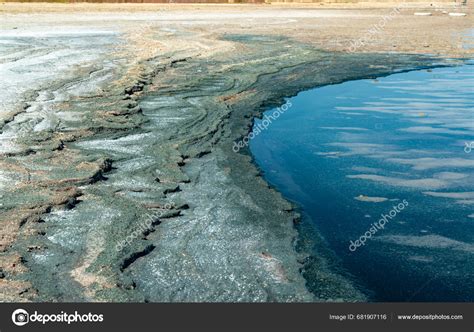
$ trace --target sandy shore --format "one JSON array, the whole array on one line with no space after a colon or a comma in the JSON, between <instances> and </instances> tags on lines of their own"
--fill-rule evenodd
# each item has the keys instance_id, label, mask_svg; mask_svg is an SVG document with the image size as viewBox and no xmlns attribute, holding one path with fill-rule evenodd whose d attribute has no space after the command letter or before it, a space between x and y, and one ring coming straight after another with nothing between
<instances>
[{"instance_id":1,"label":"sandy shore","mask_svg":"<svg viewBox=\"0 0 474 332\"><path fill-rule=\"evenodd\" d=\"M343 272L329 268L328 256L311 254L311 246L324 247L324 243L304 243L294 228L303 228L293 207L263 181L247 153L232 152L233 142L247 133L252 119L269 106L281 104L282 98L315 86L432 65L444 58L471 57L472 9L463 7L466 17L450 17L441 11L461 11L448 6L436 8L429 17L412 15L428 8L340 8L322 9L305 6L272 6L58 5L5 3L0 6L0 72L2 77L0 169L1 273L0 285L5 301L336 301L359 301L368 299ZM435 60L426 55L441 56Z\"/></svg>"},{"instance_id":2,"label":"sandy shore","mask_svg":"<svg viewBox=\"0 0 474 332\"><path fill-rule=\"evenodd\" d=\"M147 21L164 24L184 23L186 27L200 29L208 33L252 33L273 34L289 36L328 50L352 51L351 44L365 38L370 40L357 48L357 52L408 52L438 54L446 56L472 56L472 49L463 49L462 44L467 38L463 33L472 28L472 6L460 6L450 2L412 3L381 2L377 3L332 4L317 5L305 4L241 5L191 5L187 4L173 5L147 4L71 4L67 5L49 4L37 4L3 3L0 8L0 13L9 14L43 14L44 19L52 18L46 14L60 13L62 17L56 17L59 22L71 20L78 23L97 19L101 15L105 15L103 24L107 26L107 20L112 26L115 20L132 21ZM465 17L449 17L450 12L460 12L469 14ZM414 16L414 12L430 12L433 16ZM42 20L40 15L34 20ZM207 29L210 24L213 30ZM372 34L375 27L377 32ZM8 24L9 20L2 24Z\"/></svg>"}]
</instances>

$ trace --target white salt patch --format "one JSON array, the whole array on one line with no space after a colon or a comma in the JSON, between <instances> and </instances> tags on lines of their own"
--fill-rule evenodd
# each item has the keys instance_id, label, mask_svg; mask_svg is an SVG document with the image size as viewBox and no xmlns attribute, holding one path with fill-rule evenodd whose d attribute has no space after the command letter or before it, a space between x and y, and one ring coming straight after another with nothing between
<instances>
[{"instance_id":1,"label":"white salt patch","mask_svg":"<svg viewBox=\"0 0 474 332\"><path fill-rule=\"evenodd\" d=\"M369 174L360 174L358 175L349 175L346 177L353 179L358 179L369 180L384 183L392 186L405 187L415 188L430 189L437 189L445 187L448 185L445 181L438 179L433 178L415 179L406 179L391 177Z\"/></svg>"},{"instance_id":2,"label":"white salt patch","mask_svg":"<svg viewBox=\"0 0 474 332\"><path fill-rule=\"evenodd\" d=\"M474 192L423 192L423 194L435 197L447 198L460 199L474 199Z\"/></svg>"},{"instance_id":3,"label":"white salt patch","mask_svg":"<svg viewBox=\"0 0 474 332\"><path fill-rule=\"evenodd\" d=\"M414 236L409 236L396 235L392 236L381 236L374 239L380 241L399 245L408 246L421 248L436 249L448 249L460 251L464 251L470 253L474 253L474 245L467 243L455 240L445 237L438 235Z\"/></svg>"},{"instance_id":4,"label":"white salt patch","mask_svg":"<svg viewBox=\"0 0 474 332\"><path fill-rule=\"evenodd\" d=\"M468 174L452 172L442 172L434 174L434 177L437 178L444 180L458 180L463 179L469 176Z\"/></svg>"},{"instance_id":5,"label":"white salt patch","mask_svg":"<svg viewBox=\"0 0 474 332\"><path fill-rule=\"evenodd\" d=\"M354 197L354 199L365 202L372 202L376 203L383 202L388 200L388 198L380 197L371 197L363 195L358 195L360 196Z\"/></svg>"},{"instance_id":6,"label":"white salt patch","mask_svg":"<svg viewBox=\"0 0 474 332\"><path fill-rule=\"evenodd\" d=\"M409 260L419 262L423 262L428 263L433 262L433 258L432 257L422 256L411 256L407 259Z\"/></svg>"},{"instance_id":7,"label":"white salt patch","mask_svg":"<svg viewBox=\"0 0 474 332\"><path fill-rule=\"evenodd\" d=\"M339 130L356 131L366 131L369 129L357 127L318 127L322 129L333 130Z\"/></svg>"},{"instance_id":8,"label":"white salt patch","mask_svg":"<svg viewBox=\"0 0 474 332\"><path fill-rule=\"evenodd\" d=\"M456 204L467 205L474 205L474 200L459 200L455 202Z\"/></svg>"},{"instance_id":9,"label":"white salt patch","mask_svg":"<svg viewBox=\"0 0 474 332\"><path fill-rule=\"evenodd\" d=\"M413 127L399 129L399 131L422 134L439 134L460 135L468 135L468 132L464 131L457 131L448 129L429 127L431 126L415 126Z\"/></svg>"},{"instance_id":10,"label":"white salt patch","mask_svg":"<svg viewBox=\"0 0 474 332\"><path fill-rule=\"evenodd\" d=\"M394 158L390 158L386 160L394 163L409 165L412 165L414 170L425 170L437 168L446 168L450 167L457 168L474 168L474 161L469 159L459 158L420 158L410 159Z\"/></svg>"}]
</instances>

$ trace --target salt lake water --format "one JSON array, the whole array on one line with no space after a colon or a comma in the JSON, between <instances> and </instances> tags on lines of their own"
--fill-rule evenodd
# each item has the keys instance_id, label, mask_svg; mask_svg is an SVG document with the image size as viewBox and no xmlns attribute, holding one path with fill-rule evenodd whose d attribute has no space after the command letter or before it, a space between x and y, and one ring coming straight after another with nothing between
<instances>
[{"instance_id":1,"label":"salt lake water","mask_svg":"<svg viewBox=\"0 0 474 332\"><path fill-rule=\"evenodd\" d=\"M292 106L251 141L250 148L256 162L262 170L267 181L278 189L287 198L300 206L307 220L313 223L337 258L338 262L375 301L474 301L474 62L467 62L464 66L439 68L401 73L377 79L352 81L302 92L286 102ZM263 120L255 120L256 127Z\"/></svg>"}]
</instances>

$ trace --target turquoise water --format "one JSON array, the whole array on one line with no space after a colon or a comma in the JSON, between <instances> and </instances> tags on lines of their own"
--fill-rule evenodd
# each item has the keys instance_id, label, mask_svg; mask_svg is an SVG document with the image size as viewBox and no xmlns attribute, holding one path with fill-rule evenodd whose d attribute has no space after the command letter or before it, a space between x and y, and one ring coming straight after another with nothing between
<instances>
[{"instance_id":1,"label":"turquoise water","mask_svg":"<svg viewBox=\"0 0 474 332\"><path fill-rule=\"evenodd\" d=\"M301 207L307 219L314 224L342 265L376 301L474 301L474 62L458 67L449 67L395 74L375 80L360 80L305 91L288 100L289 109L261 131L257 129L262 120L256 120L254 126L255 138L251 140L250 150L268 182Z\"/></svg>"}]
</instances>

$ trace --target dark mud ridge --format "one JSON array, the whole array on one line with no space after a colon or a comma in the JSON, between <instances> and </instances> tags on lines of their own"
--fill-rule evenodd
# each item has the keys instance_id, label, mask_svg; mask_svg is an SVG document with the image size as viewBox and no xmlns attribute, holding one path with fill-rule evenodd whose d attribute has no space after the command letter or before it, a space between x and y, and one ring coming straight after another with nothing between
<instances>
[{"instance_id":1,"label":"dark mud ridge","mask_svg":"<svg viewBox=\"0 0 474 332\"><path fill-rule=\"evenodd\" d=\"M323 254L315 254L314 246L324 248L324 243L313 243L298 234L297 229L305 229L294 207L264 181L247 151L233 152L233 143L251 130L252 119L269 107L281 104L284 98L313 87L348 80L378 76L431 64L432 60L418 56L373 54L340 54L326 53L285 38L241 35L230 35L221 37L237 45L235 52L204 59L197 55L181 56L166 54L140 63L133 74L120 61L104 60L94 68L79 67L68 79L59 79L23 96L25 102L2 127L2 132L23 133L15 138L15 148L0 155L0 175L10 179L10 185L2 187L1 280L3 300L52 301L362 301L367 299L344 274L334 269ZM26 116L35 121L35 131L21 130ZM37 111L46 105L49 113Z\"/></svg>"}]
</instances>

